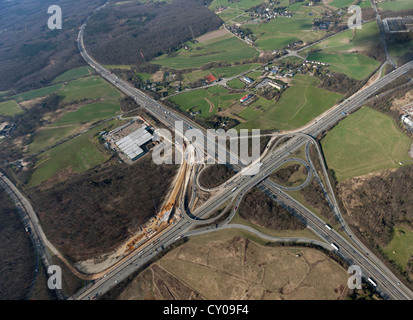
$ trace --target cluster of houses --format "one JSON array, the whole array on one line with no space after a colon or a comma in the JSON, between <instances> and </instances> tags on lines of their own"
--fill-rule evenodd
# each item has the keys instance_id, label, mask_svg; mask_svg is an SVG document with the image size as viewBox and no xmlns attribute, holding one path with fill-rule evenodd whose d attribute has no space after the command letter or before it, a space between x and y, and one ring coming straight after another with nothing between
<instances>
[{"instance_id":1,"label":"cluster of houses","mask_svg":"<svg viewBox=\"0 0 413 320\"><path fill-rule=\"evenodd\" d=\"M216 8L215 7L214 13L217 14L221 13L227 9L229 8L225 6L220 6Z\"/></svg>"},{"instance_id":2,"label":"cluster of houses","mask_svg":"<svg viewBox=\"0 0 413 320\"><path fill-rule=\"evenodd\" d=\"M291 69L286 72L285 71L280 69L281 68L277 66L273 66L271 67L265 67L265 71L269 71L270 73L269 77L272 78L290 78L294 76L295 74L294 70Z\"/></svg>"},{"instance_id":3,"label":"cluster of houses","mask_svg":"<svg viewBox=\"0 0 413 320\"><path fill-rule=\"evenodd\" d=\"M323 62L317 61L305 60L303 63L304 66L310 67L312 64L313 68L317 68L321 66L327 66L330 64Z\"/></svg>"},{"instance_id":4,"label":"cluster of houses","mask_svg":"<svg viewBox=\"0 0 413 320\"><path fill-rule=\"evenodd\" d=\"M312 29L315 30L328 30L330 26L331 22L327 20L319 19L315 19L313 20Z\"/></svg>"},{"instance_id":5,"label":"cluster of houses","mask_svg":"<svg viewBox=\"0 0 413 320\"><path fill-rule=\"evenodd\" d=\"M226 27L229 31L238 37L244 40L249 44L252 44L254 40L252 36L252 33L248 30L246 30L239 26L235 24Z\"/></svg>"},{"instance_id":6,"label":"cluster of houses","mask_svg":"<svg viewBox=\"0 0 413 320\"><path fill-rule=\"evenodd\" d=\"M287 45L288 48L294 50L295 50L303 46L304 44L305 43L301 40L299 40L292 42L293 43Z\"/></svg>"},{"instance_id":7,"label":"cluster of houses","mask_svg":"<svg viewBox=\"0 0 413 320\"><path fill-rule=\"evenodd\" d=\"M276 18L280 16L290 18L292 18L292 12L285 9L287 8L283 7L278 7L274 8L268 7L264 8L260 7L259 8L255 8L250 10L250 15L251 17L260 19L262 21L269 21Z\"/></svg>"},{"instance_id":8,"label":"cluster of houses","mask_svg":"<svg viewBox=\"0 0 413 320\"><path fill-rule=\"evenodd\" d=\"M15 129L16 125L17 124L13 123L3 122L4 123L0 123L0 140L8 135Z\"/></svg>"}]
</instances>

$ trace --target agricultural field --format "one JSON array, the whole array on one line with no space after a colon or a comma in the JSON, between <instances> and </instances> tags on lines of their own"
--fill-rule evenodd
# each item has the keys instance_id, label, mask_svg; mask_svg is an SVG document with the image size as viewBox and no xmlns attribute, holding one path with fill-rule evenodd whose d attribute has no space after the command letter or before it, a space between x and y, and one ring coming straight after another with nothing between
<instances>
[{"instance_id":1,"label":"agricultural field","mask_svg":"<svg viewBox=\"0 0 413 320\"><path fill-rule=\"evenodd\" d=\"M72 69L60 75L53 80L52 83L59 83L77 79L82 77L86 77L91 75L94 71L91 67L87 66L83 67Z\"/></svg>"},{"instance_id":2,"label":"agricultural field","mask_svg":"<svg viewBox=\"0 0 413 320\"><path fill-rule=\"evenodd\" d=\"M169 98L169 100L175 103L185 112L194 112L199 111L202 112L196 116L203 118L207 118L216 114L220 110L226 109L233 104L239 101L239 99L245 95L245 93L230 93L223 87L214 86L207 89L199 89L177 95Z\"/></svg>"},{"instance_id":3,"label":"agricultural field","mask_svg":"<svg viewBox=\"0 0 413 320\"><path fill-rule=\"evenodd\" d=\"M412 161L408 154L409 149L412 141L401 131L391 117L374 110L363 106L361 109L350 115L331 130L321 142L326 161L328 168L333 169L336 175L337 180L340 181L353 177L360 176L372 172L388 168L396 168L400 166L399 162L404 162L411 163Z\"/></svg>"},{"instance_id":4,"label":"agricultural field","mask_svg":"<svg viewBox=\"0 0 413 320\"><path fill-rule=\"evenodd\" d=\"M157 262L153 264L130 283L118 298L123 299L142 299L146 298L157 299L205 299L219 300L223 299L270 300L285 299L283 300L342 299L346 297L346 291L347 275L344 269L321 252L311 248L289 247L273 247L263 245L261 240L239 231L219 231L209 235L194 237L188 242L168 253Z\"/></svg>"},{"instance_id":5,"label":"agricultural field","mask_svg":"<svg viewBox=\"0 0 413 320\"><path fill-rule=\"evenodd\" d=\"M195 43L188 42L188 51L183 48L179 50L171 56L164 55L151 61L155 64L159 64L165 67L176 69L197 68L211 62L217 62L224 61L230 63L238 62L250 59L259 55L256 49L235 37L229 33L202 43L200 42Z\"/></svg>"},{"instance_id":6,"label":"agricultural field","mask_svg":"<svg viewBox=\"0 0 413 320\"><path fill-rule=\"evenodd\" d=\"M119 123L115 120L111 122L103 124L94 128L79 136L61 144L39 155L37 161L35 168L28 183L29 188L30 187L36 186L58 174L64 174L69 175L73 173L79 173L85 171L102 163L109 158L109 154L105 154L99 150L98 145L99 143L95 135L102 130L117 126Z\"/></svg>"},{"instance_id":7,"label":"agricultural field","mask_svg":"<svg viewBox=\"0 0 413 320\"><path fill-rule=\"evenodd\" d=\"M63 84L56 84L51 86L45 87L38 89L29 91L12 96L11 98L18 102L20 102L30 100L47 96L57 92L63 87Z\"/></svg>"},{"instance_id":8,"label":"agricultural field","mask_svg":"<svg viewBox=\"0 0 413 320\"><path fill-rule=\"evenodd\" d=\"M116 101L110 102L107 101L103 102L98 102L85 105L80 107L78 110L71 112L65 114L57 120L58 121L53 122L53 126L63 126L68 125L85 123L104 119L112 117L120 113L120 107L119 102L115 100Z\"/></svg>"},{"instance_id":9,"label":"agricultural field","mask_svg":"<svg viewBox=\"0 0 413 320\"><path fill-rule=\"evenodd\" d=\"M328 67L329 70L345 74L351 78L358 80L363 80L369 76L380 66L380 62L366 56L362 54L356 53L328 54L323 53L310 53L306 59L313 61L317 61L327 63L331 66Z\"/></svg>"},{"instance_id":10,"label":"agricultural field","mask_svg":"<svg viewBox=\"0 0 413 320\"><path fill-rule=\"evenodd\" d=\"M245 88L245 83L240 80L237 78L236 78L232 80L227 82L227 85L232 88L235 89L241 89Z\"/></svg>"},{"instance_id":11,"label":"agricultural field","mask_svg":"<svg viewBox=\"0 0 413 320\"><path fill-rule=\"evenodd\" d=\"M7 100L9 101L1 102L0 103L0 117L1 115L6 116L12 116L17 114L23 112L23 110L20 105L13 100Z\"/></svg>"},{"instance_id":12,"label":"agricultural field","mask_svg":"<svg viewBox=\"0 0 413 320\"><path fill-rule=\"evenodd\" d=\"M235 2L236 1L220 0L215 0L209 5L209 9L213 10L216 8L221 6L226 7L234 8L238 10L239 9L247 10L252 7L256 6L264 2L266 0L242 0Z\"/></svg>"},{"instance_id":13,"label":"agricultural field","mask_svg":"<svg viewBox=\"0 0 413 320\"><path fill-rule=\"evenodd\" d=\"M360 6L362 8L370 8L372 7L371 2L372 1L366 0L362 0L364 1L360 1L358 4L358 6Z\"/></svg>"},{"instance_id":14,"label":"agricultural field","mask_svg":"<svg viewBox=\"0 0 413 320\"><path fill-rule=\"evenodd\" d=\"M67 102L85 99L101 99L110 98L117 99L122 96L120 92L100 77L96 76L89 76L91 77L82 78L70 81L66 84L61 83L39 89L34 90L15 95L12 98L18 102L31 100L42 97L45 97L51 94L57 94L63 96L63 102Z\"/></svg>"},{"instance_id":15,"label":"agricultural field","mask_svg":"<svg viewBox=\"0 0 413 320\"><path fill-rule=\"evenodd\" d=\"M65 126L61 127L53 128L44 127L36 131L33 141L29 144L28 149L29 155L40 151L45 148L66 138L78 132L80 127L80 126L75 125L73 126Z\"/></svg>"},{"instance_id":16,"label":"agricultural field","mask_svg":"<svg viewBox=\"0 0 413 320\"><path fill-rule=\"evenodd\" d=\"M78 79L70 82L55 93L59 95L63 96L63 102L78 101L84 99L118 99L122 97L122 94L116 89L100 77L96 76L91 77Z\"/></svg>"},{"instance_id":17,"label":"agricultural field","mask_svg":"<svg viewBox=\"0 0 413 320\"><path fill-rule=\"evenodd\" d=\"M399 11L404 10L413 9L413 3L409 0L404 0L390 1L386 0L388 1L383 1L378 3L377 5L379 9L386 10Z\"/></svg>"},{"instance_id":18,"label":"agricultural field","mask_svg":"<svg viewBox=\"0 0 413 320\"><path fill-rule=\"evenodd\" d=\"M244 109L239 115L248 120L236 127L250 129L259 128L263 130L267 129L278 130L288 130L295 129L304 125L334 105L337 101L341 99L342 95L321 89L317 87L319 80L310 76L304 75L295 75L292 79L292 86L285 90L277 103L260 98L246 108L254 110L249 112L250 117L246 117L246 112Z\"/></svg>"},{"instance_id":19,"label":"agricultural field","mask_svg":"<svg viewBox=\"0 0 413 320\"><path fill-rule=\"evenodd\" d=\"M413 255L413 233L412 231L402 227L396 227L392 230L394 231L393 237L389 244L384 248L384 252L385 252L389 259L395 261L398 266L403 270L405 269L407 264Z\"/></svg>"},{"instance_id":20,"label":"agricultural field","mask_svg":"<svg viewBox=\"0 0 413 320\"><path fill-rule=\"evenodd\" d=\"M291 43L295 41L301 40L305 43L312 42L321 38L326 34L326 31L312 31L312 25L313 17L308 17L304 18L295 18L279 17L267 23L259 23L261 24L249 23L242 26L251 30L257 39L255 43L260 50L279 50Z\"/></svg>"},{"instance_id":21,"label":"agricultural field","mask_svg":"<svg viewBox=\"0 0 413 320\"><path fill-rule=\"evenodd\" d=\"M116 69L127 70L131 70L133 66L134 65L105 65L103 66L107 69Z\"/></svg>"},{"instance_id":22,"label":"agricultural field","mask_svg":"<svg viewBox=\"0 0 413 320\"><path fill-rule=\"evenodd\" d=\"M346 53L358 51L366 51L373 44L380 40L379 34L376 21L372 21L363 25L361 29L347 30L341 33L327 39L311 47L311 49L321 50L325 53Z\"/></svg>"},{"instance_id":23,"label":"agricultural field","mask_svg":"<svg viewBox=\"0 0 413 320\"><path fill-rule=\"evenodd\" d=\"M338 8L348 7L353 4L354 4L355 0L334 0L330 2L329 5Z\"/></svg>"},{"instance_id":24,"label":"agricultural field","mask_svg":"<svg viewBox=\"0 0 413 320\"><path fill-rule=\"evenodd\" d=\"M187 73L184 74L184 82L191 83L199 79L202 79L209 74L213 74L216 78L230 78L258 67L261 64L257 63L252 63L248 64L242 64L223 67L214 68L206 70L198 70Z\"/></svg>"},{"instance_id":25,"label":"agricultural field","mask_svg":"<svg viewBox=\"0 0 413 320\"><path fill-rule=\"evenodd\" d=\"M345 74L350 77L359 80L366 78L371 74L380 66L380 62L360 53L368 51L371 46L380 41L379 35L376 22L374 21L363 25L362 29L347 30L318 44L311 48L311 52L307 50L307 59L309 60L330 63L329 70L339 72Z\"/></svg>"},{"instance_id":26,"label":"agricultural field","mask_svg":"<svg viewBox=\"0 0 413 320\"><path fill-rule=\"evenodd\" d=\"M120 92L105 81L99 77L93 76L71 81L67 84L58 87L52 86L55 90L54 92L47 90L41 92L46 93L55 93L63 97L63 103L70 103L84 100L76 106L66 106L67 110L61 109L44 117L50 123L37 130L34 135L33 140L28 147L29 154L35 153L62 140L86 128L84 124L113 117L120 114L120 106L119 99L123 96ZM26 97L25 93L21 94Z\"/></svg>"}]
</instances>

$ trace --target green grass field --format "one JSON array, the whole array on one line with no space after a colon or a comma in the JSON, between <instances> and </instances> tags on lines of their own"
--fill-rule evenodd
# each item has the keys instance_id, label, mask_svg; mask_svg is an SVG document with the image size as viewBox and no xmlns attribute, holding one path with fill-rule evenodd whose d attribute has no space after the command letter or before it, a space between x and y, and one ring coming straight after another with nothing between
<instances>
[{"instance_id":1,"label":"green grass field","mask_svg":"<svg viewBox=\"0 0 413 320\"><path fill-rule=\"evenodd\" d=\"M209 9L213 10L214 9L221 6L234 8L237 9L242 9L246 10L250 8L258 5L264 2L266 0L240 0L236 2L235 1L221 0L215 0L209 5Z\"/></svg>"},{"instance_id":2,"label":"green grass field","mask_svg":"<svg viewBox=\"0 0 413 320\"><path fill-rule=\"evenodd\" d=\"M243 61L254 57L259 54L257 50L235 37L229 34L227 34L206 43L188 43L188 50L182 49L178 50L173 56L169 56L164 55L151 61L166 67L177 69L196 68L211 62L225 61L231 63Z\"/></svg>"},{"instance_id":3,"label":"green grass field","mask_svg":"<svg viewBox=\"0 0 413 320\"><path fill-rule=\"evenodd\" d=\"M29 154L35 153L64 139L75 133L78 130L79 126L76 125L72 126L67 126L56 128L49 128L45 127L37 131L33 140L29 145Z\"/></svg>"},{"instance_id":4,"label":"green grass field","mask_svg":"<svg viewBox=\"0 0 413 320\"><path fill-rule=\"evenodd\" d=\"M54 93L64 97L63 102L66 102L84 99L103 99L107 98L114 99L118 99L123 96L120 92L100 77L96 76L92 76L90 77L82 78L70 81L69 83L65 85L61 83L39 89L26 92L11 97L18 102L24 101L47 96Z\"/></svg>"},{"instance_id":5,"label":"green grass field","mask_svg":"<svg viewBox=\"0 0 413 320\"><path fill-rule=\"evenodd\" d=\"M399 11L404 10L413 9L413 2L410 0L398 0L396 1L387 1L378 3L377 5L380 9L385 10Z\"/></svg>"},{"instance_id":6,"label":"green grass field","mask_svg":"<svg viewBox=\"0 0 413 320\"><path fill-rule=\"evenodd\" d=\"M80 173L96 166L104 162L109 157L99 151L96 146L97 143L94 139L94 135L104 129L113 127L115 124L118 125L117 121L103 124L79 136L53 148L40 155L37 161L35 169L29 181L28 186L30 187L38 185L57 174L61 170L70 168L73 173Z\"/></svg>"},{"instance_id":7,"label":"green grass field","mask_svg":"<svg viewBox=\"0 0 413 320\"><path fill-rule=\"evenodd\" d=\"M52 145L73 134L78 130L80 124L96 121L112 117L120 113L120 106L119 99L122 95L118 90L99 77L93 76L70 81L67 85L52 86L55 93L63 96L63 102L81 101L83 99L98 99L100 101L82 105L75 111L67 112L48 126L44 126L34 134L33 142L29 144L29 153L32 154ZM40 91L50 93L52 90L48 87L42 89L50 89ZM28 95L22 94L26 97Z\"/></svg>"},{"instance_id":8,"label":"green grass field","mask_svg":"<svg viewBox=\"0 0 413 320\"><path fill-rule=\"evenodd\" d=\"M345 74L350 77L357 80L361 80L366 78L370 75L380 66L380 62L364 55L363 54L355 53L329 54L325 53L309 53L308 60L324 62L330 64L329 69L333 71Z\"/></svg>"},{"instance_id":9,"label":"green grass field","mask_svg":"<svg viewBox=\"0 0 413 320\"><path fill-rule=\"evenodd\" d=\"M0 115L7 116L13 116L19 113L23 112L23 110L17 102L13 100L7 100L9 101L1 102L0 105Z\"/></svg>"},{"instance_id":10,"label":"green grass field","mask_svg":"<svg viewBox=\"0 0 413 320\"><path fill-rule=\"evenodd\" d=\"M394 227L394 235L392 239L388 245L384 248L384 252L386 253L390 260L392 260L404 270L409 260L413 255L413 232L401 227Z\"/></svg>"},{"instance_id":11,"label":"green grass field","mask_svg":"<svg viewBox=\"0 0 413 320\"><path fill-rule=\"evenodd\" d=\"M105 65L103 66L107 69L116 69L127 70L131 70L133 66L134 65Z\"/></svg>"},{"instance_id":12,"label":"green grass field","mask_svg":"<svg viewBox=\"0 0 413 320\"><path fill-rule=\"evenodd\" d=\"M122 97L122 94L116 89L100 77L96 76L91 77L83 78L72 81L67 84L57 91L57 95L58 94L63 96L63 102L76 101L84 99L118 99Z\"/></svg>"},{"instance_id":13,"label":"green grass field","mask_svg":"<svg viewBox=\"0 0 413 320\"><path fill-rule=\"evenodd\" d=\"M358 3L358 5L362 8L370 8L372 7L371 3L372 2L368 0L364 0Z\"/></svg>"},{"instance_id":14,"label":"green grass field","mask_svg":"<svg viewBox=\"0 0 413 320\"><path fill-rule=\"evenodd\" d=\"M259 110L259 113L249 111L248 113L251 117L246 118L248 121L237 126L237 128L255 129L290 130L303 126L314 118L334 105L342 96L342 95L324 90L316 87L320 81L310 76L302 75L294 75L292 86L287 89L282 95L280 99L276 104L272 101L261 98L246 108ZM247 111L243 110L239 115L245 119Z\"/></svg>"},{"instance_id":15,"label":"green grass field","mask_svg":"<svg viewBox=\"0 0 413 320\"><path fill-rule=\"evenodd\" d=\"M356 1L354 0L334 0L328 4L337 8L347 7L354 3Z\"/></svg>"},{"instance_id":16,"label":"green grass field","mask_svg":"<svg viewBox=\"0 0 413 320\"><path fill-rule=\"evenodd\" d=\"M148 73L137 73L136 75L143 81L147 80L151 80L152 76L152 74Z\"/></svg>"},{"instance_id":17,"label":"green grass field","mask_svg":"<svg viewBox=\"0 0 413 320\"><path fill-rule=\"evenodd\" d=\"M380 40L379 34L376 21L372 21L363 25L361 29L347 30L341 33L327 39L312 47L311 49L317 49L321 50L325 53L344 53L356 50L359 51L367 50L369 46L370 46Z\"/></svg>"},{"instance_id":18,"label":"green grass field","mask_svg":"<svg viewBox=\"0 0 413 320\"><path fill-rule=\"evenodd\" d=\"M368 51L369 47L380 41L379 35L377 27L377 23L374 21L363 25L362 29L349 30L330 38L318 44L311 48L319 51L311 52L307 50L308 55L307 59L312 60L329 63L329 69L332 71L343 73L350 77L359 80L363 79L370 75L373 71L379 67L380 62L366 56L360 53L352 53L355 51Z\"/></svg>"},{"instance_id":19,"label":"green grass field","mask_svg":"<svg viewBox=\"0 0 413 320\"><path fill-rule=\"evenodd\" d=\"M58 83L72 80L91 75L94 71L91 67L86 66L84 67L83 67L72 69L60 75L54 79L52 83Z\"/></svg>"},{"instance_id":20,"label":"green grass field","mask_svg":"<svg viewBox=\"0 0 413 320\"><path fill-rule=\"evenodd\" d=\"M120 113L120 107L119 103L111 102L98 102L90 104L81 107L76 111L64 114L63 116L52 124L54 126L60 126L64 125L85 123L89 122L96 121L112 117Z\"/></svg>"},{"instance_id":21,"label":"green grass field","mask_svg":"<svg viewBox=\"0 0 413 320\"><path fill-rule=\"evenodd\" d=\"M232 80L227 82L227 85L232 88L237 89L243 89L245 87L245 83L240 80L237 78L236 78Z\"/></svg>"},{"instance_id":22,"label":"green grass field","mask_svg":"<svg viewBox=\"0 0 413 320\"><path fill-rule=\"evenodd\" d=\"M229 78L240 74L248 71L257 67L261 65L257 63L253 63L251 64L244 64L236 65L225 67L214 68L207 70L199 70L193 71L189 73L184 74L184 81L191 83L199 79L202 79L209 74L213 74L216 78Z\"/></svg>"},{"instance_id":23,"label":"green grass field","mask_svg":"<svg viewBox=\"0 0 413 320\"><path fill-rule=\"evenodd\" d=\"M223 109L227 108L240 99L246 93L240 93L232 94L228 93L226 89L222 87L213 86L207 89L201 89L195 90L177 95L168 99L170 100L178 105L183 111L188 112L192 109L192 111L202 111L198 116L202 118L207 118L217 113L218 112L218 108ZM209 102L213 103L213 108L211 112L210 111L211 106Z\"/></svg>"},{"instance_id":24,"label":"green grass field","mask_svg":"<svg viewBox=\"0 0 413 320\"><path fill-rule=\"evenodd\" d=\"M47 96L54 93L58 92L63 86L63 84L58 84L54 85L38 89L26 92L12 96L12 98L18 102L20 102L34 99Z\"/></svg>"},{"instance_id":25,"label":"green grass field","mask_svg":"<svg viewBox=\"0 0 413 320\"><path fill-rule=\"evenodd\" d=\"M375 110L363 106L360 110L350 115L331 130L321 142L328 167L334 170L339 181L349 178L388 168L396 168L400 166L398 162L411 162L408 152L412 141L404 134L400 130L392 118Z\"/></svg>"},{"instance_id":26,"label":"green grass field","mask_svg":"<svg viewBox=\"0 0 413 320\"><path fill-rule=\"evenodd\" d=\"M270 50L281 49L294 41L301 40L305 42L312 42L322 37L327 32L323 31L312 31L312 17L300 18L292 18L280 17L267 23L255 24L245 24L244 27L251 29L254 34L257 38L255 42L258 48L262 50Z\"/></svg>"}]
</instances>

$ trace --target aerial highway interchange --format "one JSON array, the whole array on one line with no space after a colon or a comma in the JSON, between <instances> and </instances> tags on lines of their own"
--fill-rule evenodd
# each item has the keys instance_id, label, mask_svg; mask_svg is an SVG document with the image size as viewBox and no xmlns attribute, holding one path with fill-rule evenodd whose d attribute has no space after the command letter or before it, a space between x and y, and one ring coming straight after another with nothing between
<instances>
[{"instance_id":1,"label":"aerial highway interchange","mask_svg":"<svg viewBox=\"0 0 413 320\"><path fill-rule=\"evenodd\" d=\"M314 138L335 124L348 114L354 111L381 89L389 83L405 74L413 68L412 60L359 91L332 109L317 118L309 125L299 132L286 135L292 138L278 148L271 150L261 161L262 165L257 175L245 175L239 174L219 188L218 192L193 212L180 206L184 213L183 217L141 250L134 252L113 269L90 285L71 297L71 299L90 299L102 294L134 272L157 254L163 248L173 243L180 238L226 228L241 227L228 224L240 203L243 195L256 185L269 196L288 207L306 223L308 227L323 240L320 245L334 251L350 264L355 264L361 267L364 279L373 278L376 285L375 289L386 299L413 299L413 293L393 275L387 267L357 239L343 220L330 185L328 187L330 194L333 209L345 231L346 236L333 229L327 228L325 222L298 202L286 194L284 188L267 178L274 170L287 161L291 161L289 155L306 143L318 144ZM87 19L80 29L77 41L82 56L100 75L124 93L134 98L137 103L145 107L147 111L167 126L172 127L178 120L183 122L184 131L195 128L205 132L205 129L173 110L169 109L118 77L96 62L87 52L83 42L83 32L86 26ZM211 213L215 212L224 205L231 211L226 219L216 224L212 222L220 217L208 218ZM315 171L307 150L307 165L309 169L309 176ZM206 224L205 228L191 230L192 226ZM236 156L226 150L229 160ZM239 171L243 169L243 164L234 167ZM282 132L273 135L283 136ZM328 177L324 176L329 183Z\"/></svg>"}]
</instances>

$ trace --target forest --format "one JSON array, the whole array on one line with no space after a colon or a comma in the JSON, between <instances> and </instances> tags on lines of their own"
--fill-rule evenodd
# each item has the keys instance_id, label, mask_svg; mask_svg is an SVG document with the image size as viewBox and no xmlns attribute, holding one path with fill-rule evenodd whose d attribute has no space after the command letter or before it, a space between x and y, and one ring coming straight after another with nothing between
<instances>
[{"instance_id":1,"label":"forest","mask_svg":"<svg viewBox=\"0 0 413 320\"><path fill-rule=\"evenodd\" d=\"M216 15L204 6L203 1L195 0L177 0L170 2L163 2L127 3L102 9L91 18L85 31L85 44L90 54L98 61L104 64L121 64L134 65L154 58L163 54L172 54L186 42L207 32L215 30L221 26L222 20Z\"/></svg>"},{"instance_id":2,"label":"forest","mask_svg":"<svg viewBox=\"0 0 413 320\"><path fill-rule=\"evenodd\" d=\"M345 205L345 219L355 228L365 235L367 239L372 239L381 246L387 245L391 240L393 227L403 224L413 226L413 208L411 204L413 200L413 194L411 191L413 187L413 165L408 166L404 166L394 171L388 171L383 174L373 176L367 179L355 178L348 181L340 182L337 186L339 196Z\"/></svg>"},{"instance_id":3,"label":"forest","mask_svg":"<svg viewBox=\"0 0 413 320\"><path fill-rule=\"evenodd\" d=\"M141 226L161 208L162 204L171 185L177 169L177 165L155 165L150 155L146 155L131 166L120 165L116 163L106 164L75 176L69 181L59 183L46 190L40 187L29 191L31 198L47 236L65 256L74 261L86 259L109 252L115 249L124 241L138 231Z\"/></svg>"},{"instance_id":4,"label":"forest","mask_svg":"<svg viewBox=\"0 0 413 320\"><path fill-rule=\"evenodd\" d=\"M75 0L62 0L58 3L62 10L62 29L50 30L47 25L48 20L52 15L47 13L48 7L57 3L53 0L23 0L19 1L0 1L0 50L0 91L11 90L11 93L26 91L42 87L49 83L58 75L70 69L86 64L78 52L75 40L78 32L78 28L89 14L97 7L105 2L105 0L93 0L89 1Z\"/></svg>"},{"instance_id":5,"label":"forest","mask_svg":"<svg viewBox=\"0 0 413 320\"><path fill-rule=\"evenodd\" d=\"M248 193L242 201L239 207L239 213L241 217L253 223L266 228L274 230L302 230L306 227L304 223L262 192L257 188L254 188Z\"/></svg>"}]
</instances>

